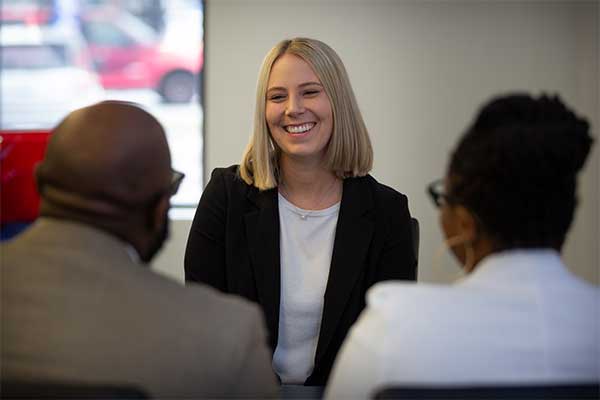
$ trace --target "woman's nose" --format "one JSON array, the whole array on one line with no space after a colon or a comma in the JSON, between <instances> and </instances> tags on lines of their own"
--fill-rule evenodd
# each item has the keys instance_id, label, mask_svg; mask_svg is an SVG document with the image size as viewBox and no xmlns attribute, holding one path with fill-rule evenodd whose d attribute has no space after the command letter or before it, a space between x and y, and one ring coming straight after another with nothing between
<instances>
[{"instance_id":1,"label":"woman's nose","mask_svg":"<svg viewBox=\"0 0 600 400\"><path fill-rule=\"evenodd\" d=\"M302 114L305 111L303 101L301 97L299 96L290 96L287 103L285 113L286 111L286 115L291 116Z\"/></svg>"}]
</instances>

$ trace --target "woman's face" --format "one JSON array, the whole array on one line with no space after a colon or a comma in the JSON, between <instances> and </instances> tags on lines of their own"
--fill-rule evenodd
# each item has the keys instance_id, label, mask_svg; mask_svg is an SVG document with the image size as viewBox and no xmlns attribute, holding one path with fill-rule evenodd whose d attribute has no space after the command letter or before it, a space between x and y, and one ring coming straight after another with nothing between
<instances>
[{"instance_id":1,"label":"woman's face","mask_svg":"<svg viewBox=\"0 0 600 400\"><path fill-rule=\"evenodd\" d=\"M333 126L333 114L331 104L322 84L308 63L298 56L286 53L276 60L272 67L267 87L266 106L266 120L270 133L282 152L281 156L298 159L314 159L318 161L322 160L332 134Z\"/></svg>"}]
</instances>

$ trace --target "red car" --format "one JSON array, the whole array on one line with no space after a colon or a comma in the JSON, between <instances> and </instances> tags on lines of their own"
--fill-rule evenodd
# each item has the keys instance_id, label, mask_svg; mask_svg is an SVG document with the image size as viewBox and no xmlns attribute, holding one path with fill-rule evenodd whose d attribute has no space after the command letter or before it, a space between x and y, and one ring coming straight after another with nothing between
<instances>
[{"instance_id":1,"label":"red car","mask_svg":"<svg viewBox=\"0 0 600 400\"><path fill-rule=\"evenodd\" d=\"M159 93L165 102L181 103L190 101L196 93L198 96L203 62L203 50L201 32L198 32L197 41L191 36L179 41L186 44L187 48L169 45L148 25L133 15L121 10L95 10L81 16L81 29L88 42L91 55L102 84L105 89L119 89L150 88Z\"/></svg>"}]
</instances>

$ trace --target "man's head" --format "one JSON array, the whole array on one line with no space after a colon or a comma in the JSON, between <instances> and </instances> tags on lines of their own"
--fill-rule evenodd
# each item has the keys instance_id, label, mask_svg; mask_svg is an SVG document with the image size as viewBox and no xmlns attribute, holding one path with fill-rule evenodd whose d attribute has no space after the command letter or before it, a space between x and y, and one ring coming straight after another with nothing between
<instances>
[{"instance_id":1,"label":"man's head","mask_svg":"<svg viewBox=\"0 0 600 400\"><path fill-rule=\"evenodd\" d=\"M43 161L36 170L36 178L42 201L40 215L74 220L89 224L113 233L134 246L143 261L149 261L165 240L167 232L167 215L172 187L173 174L169 150L164 132L159 122L151 115L134 104L116 101L106 101L72 112L54 130Z\"/></svg>"}]
</instances>

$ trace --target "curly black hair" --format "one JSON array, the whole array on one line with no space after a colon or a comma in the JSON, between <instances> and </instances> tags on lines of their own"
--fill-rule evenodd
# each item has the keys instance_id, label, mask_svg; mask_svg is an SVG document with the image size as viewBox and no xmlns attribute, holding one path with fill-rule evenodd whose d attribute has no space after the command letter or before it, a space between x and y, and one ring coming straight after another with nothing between
<instances>
[{"instance_id":1,"label":"curly black hair","mask_svg":"<svg viewBox=\"0 0 600 400\"><path fill-rule=\"evenodd\" d=\"M542 96L534 98L526 94L512 94L493 99L483 107L452 153L448 170L449 186L449 196L456 203L463 205L477 216L483 231L490 236L498 249L551 247L560 250L572 221L577 202L576 191L576 177L584 164L593 142L587 121L578 116L565 105L558 96Z\"/></svg>"}]
</instances>

